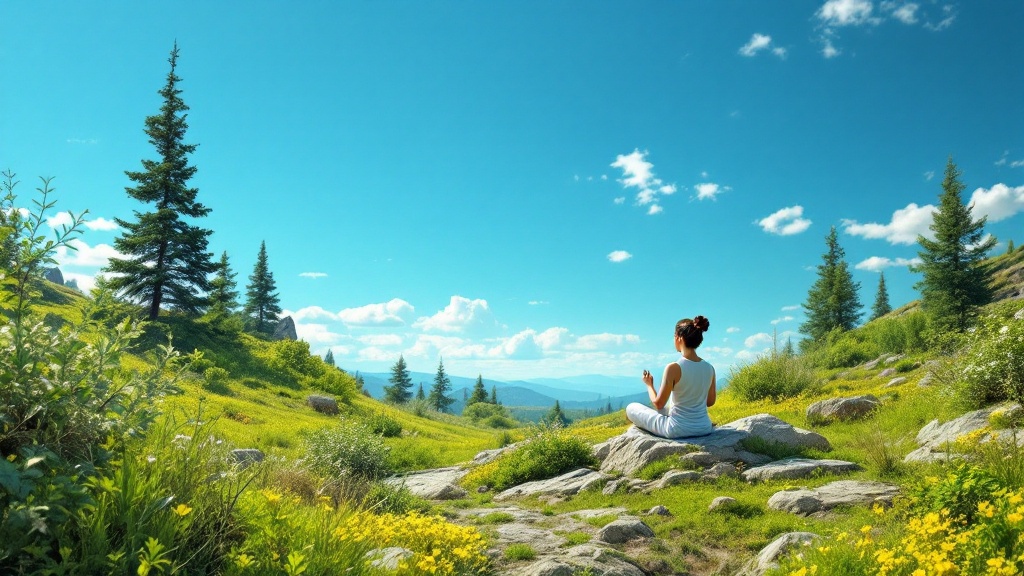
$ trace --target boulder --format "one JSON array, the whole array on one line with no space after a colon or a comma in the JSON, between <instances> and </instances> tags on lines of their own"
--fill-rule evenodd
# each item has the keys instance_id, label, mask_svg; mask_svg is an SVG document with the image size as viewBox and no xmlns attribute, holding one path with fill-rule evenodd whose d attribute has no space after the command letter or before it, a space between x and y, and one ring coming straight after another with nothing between
<instances>
[{"instance_id":1,"label":"boulder","mask_svg":"<svg viewBox=\"0 0 1024 576\"><path fill-rule=\"evenodd\" d=\"M897 370L893 368L887 368L879 372L878 376L882 378L895 376L897 374Z\"/></svg>"},{"instance_id":2,"label":"boulder","mask_svg":"<svg viewBox=\"0 0 1024 576\"><path fill-rule=\"evenodd\" d=\"M517 522L498 525L496 529L497 540L504 548L511 544L523 543L528 544L537 552L541 554L554 551L566 543L566 539L549 531Z\"/></svg>"},{"instance_id":3,"label":"boulder","mask_svg":"<svg viewBox=\"0 0 1024 576\"><path fill-rule=\"evenodd\" d=\"M934 373L929 372L918 381L918 387L927 387L932 385L934 381Z\"/></svg>"},{"instance_id":4,"label":"boulder","mask_svg":"<svg viewBox=\"0 0 1024 576\"><path fill-rule=\"evenodd\" d=\"M757 556L746 564L736 576L761 576L768 571L779 567L779 559L795 548L809 546L821 536L807 532L792 532L783 534L759 552Z\"/></svg>"},{"instance_id":5,"label":"boulder","mask_svg":"<svg viewBox=\"0 0 1024 576\"><path fill-rule=\"evenodd\" d=\"M386 548L369 550L364 556L367 560L371 560L370 565L381 570L392 571L397 571L401 561L411 557L415 554L413 551L399 547L390 547Z\"/></svg>"},{"instance_id":6,"label":"boulder","mask_svg":"<svg viewBox=\"0 0 1024 576\"><path fill-rule=\"evenodd\" d=\"M888 505L900 491L899 486L871 481L863 481L843 480L830 483L812 490L804 488L777 492L769 499L767 504L770 509L784 511L804 516L819 512L830 510L836 506L863 505L879 502Z\"/></svg>"},{"instance_id":7,"label":"boulder","mask_svg":"<svg viewBox=\"0 0 1024 576\"><path fill-rule=\"evenodd\" d=\"M638 518L629 516L624 516L606 525L600 529L597 535L597 540L611 544L620 544L641 538L653 538L655 535L651 528Z\"/></svg>"},{"instance_id":8,"label":"boulder","mask_svg":"<svg viewBox=\"0 0 1024 576\"><path fill-rule=\"evenodd\" d=\"M494 460L509 448L504 446L504 448L500 448L481 451L473 458L472 463L475 465L480 465L488 463Z\"/></svg>"},{"instance_id":9,"label":"boulder","mask_svg":"<svg viewBox=\"0 0 1024 576\"><path fill-rule=\"evenodd\" d=\"M737 420L721 427L746 432L751 436L758 437L766 441L783 445L793 448L811 448L830 452L831 446L827 439L814 432L795 427L774 416L767 414L759 414Z\"/></svg>"},{"instance_id":10,"label":"boulder","mask_svg":"<svg viewBox=\"0 0 1024 576\"><path fill-rule=\"evenodd\" d=\"M866 363L861 366L865 369L875 369L882 361L883 357L880 357Z\"/></svg>"},{"instance_id":11,"label":"boulder","mask_svg":"<svg viewBox=\"0 0 1024 576\"><path fill-rule=\"evenodd\" d=\"M1024 308L1021 309L1014 314L1013 318L1017 320L1024 320Z\"/></svg>"},{"instance_id":12,"label":"boulder","mask_svg":"<svg viewBox=\"0 0 1024 576\"><path fill-rule=\"evenodd\" d=\"M265 455L261 450L253 448L246 449L236 449L231 451L231 455L235 462L239 464L243 468L255 463L263 462Z\"/></svg>"},{"instance_id":13,"label":"boulder","mask_svg":"<svg viewBox=\"0 0 1024 576\"><path fill-rule=\"evenodd\" d=\"M294 321L291 316L286 316L279 321L273 333L272 340L282 340L286 339L293 340L298 340Z\"/></svg>"},{"instance_id":14,"label":"boulder","mask_svg":"<svg viewBox=\"0 0 1024 576\"><path fill-rule=\"evenodd\" d=\"M757 467L751 468L742 473L743 479L749 482L784 479L794 479L805 478L817 475L846 473L863 469L860 465L850 462L838 460L821 460L802 458L788 458Z\"/></svg>"},{"instance_id":15,"label":"boulder","mask_svg":"<svg viewBox=\"0 0 1024 576\"><path fill-rule=\"evenodd\" d=\"M701 480L701 475L694 471L668 470L655 485L656 488L660 489L684 483L695 482Z\"/></svg>"},{"instance_id":16,"label":"boulder","mask_svg":"<svg viewBox=\"0 0 1024 576\"><path fill-rule=\"evenodd\" d=\"M612 480L607 483L602 490L602 495L612 495L620 488L626 485L626 481L621 479L615 479L617 480Z\"/></svg>"},{"instance_id":17,"label":"boulder","mask_svg":"<svg viewBox=\"0 0 1024 576\"><path fill-rule=\"evenodd\" d=\"M63 286L65 282L64 278L62 273L58 267L52 267L46 269L43 274L44 279L53 283Z\"/></svg>"},{"instance_id":18,"label":"boulder","mask_svg":"<svg viewBox=\"0 0 1024 576\"><path fill-rule=\"evenodd\" d=\"M725 462L721 462L714 465L703 474L703 479L716 479L720 477L738 477L739 475L738 469L732 464Z\"/></svg>"},{"instance_id":19,"label":"boulder","mask_svg":"<svg viewBox=\"0 0 1024 576\"><path fill-rule=\"evenodd\" d=\"M584 468L580 468L554 478L529 482L510 488L494 496L494 501L500 501L515 497L531 495L575 495L585 486L594 486L594 481L608 481L612 477L604 473Z\"/></svg>"},{"instance_id":20,"label":"boulder","mask_svg":"<svg viewBox=\"0 0 1024 576\"><path fill-rule=\"evenodd\" d=\"M320 413L331 415L335 415L340 412L337 400L333 397L312 394L306 397L306 403L316 411Z\"/></svg>"},{"instance_id":21,"label":"boulder","mask_svg":"<svg viewBox=\"0 0 1024 576\"><path fill-rule=\"evenodd\" d=\"M907 381L907 377L896 377L891 380L883 386L886 388L894 387L902 384Z\"/></svg>"},{"instance_id":22,"label":"boulder","mask_svg":"<svg viewBox=\"0 0 1024 576\"><path fill-rule=\"evenodd\" d=\"M720 461L712 454L708 452L695 452L683 455L680 459L683 462L699 468L709 468Z\"/></svg>"},{"instance_id":23,"label":"boulder","mask_svg":"<svg viewBox=\"0 0 1024 576\"><path fill-rule=\"evenodd\" d=\"M413 495L430 500L449 500L462 498L467 495L467 491L457 484L468 471L458 467L445 468L428 470L391 478L386 481L390 484L396 486L405 486Z\"/></svg>"},{"instance_id":24,"label":"boulder","mask_svg":"<svg viewBox=\"0 0 1024 576\"><path fill-rule=\"evenodd\" d=\"M738 501L733 498L725 496L721 496L714 499L709 506L708 510L709 512L717 510L726 510L737 505Z\"/></svg>"},{"instance_id":25,"label":"boulder","mask_svg":"<svg viewBox=\"0 0 1024 576\"><path fill-rule=\"evenodd\" d=\"M656 505L650 509L647 513L649 515L656 515L669 516L671 515L669 511L666 506L660 505Z\"/></svg>"},{"instance_id":26,"label":"boulder","mask_svg":"<svg viewBox=\"0 0 1024 576\"><path fill-rule=\"evenodd\" d=\"M872 395L862 395L853 397L840 397L823 400L810 405L806 410L806 416L809 421L814 422L827 423L837 421L847 421L862 418L880 406L879 399Z\"/></svg>"},{"instance_id":27,"label":"boulder","mask_svg":"<svg viewBox=\"0 0 1024 576\"><path fill-rule=\"evenodd\" d=\"M897 354L888 357L884 359L883 364L889 365L903 359L906 356L902 354Z\"/></svg>"},{"instance_id":28,"label":"boulder","mask_svg":"<svg viewBox=\"0 0 1024 576\"><path fill-rule=\"evenodd\" d=\"M989 426L989 419L992 413L998 410L1006 410L1013 409L1018 404L1010 404L985 408L967 413L955 419L942 424L936 419L925 425L918 433L916 440L920 447L910 453L904 458L904 462L926 462L946 460L950 458L949 449L957 440L973 432Z\"/></svg>"},{"instance_id":29,"label":"boulder","mask_svg":"<svg viewBox=\"0 0 1024 576\"><path fill-rule=\"evenodd\" d=\"M599 544L588 543L568 548L555 557L542 558L524 568L515 567L508 571L499 574L522 576L572 576L586 573L604 576L645 576L645 572L629 560L613 553L607 548Z\"/></svg>"}]
</instances>

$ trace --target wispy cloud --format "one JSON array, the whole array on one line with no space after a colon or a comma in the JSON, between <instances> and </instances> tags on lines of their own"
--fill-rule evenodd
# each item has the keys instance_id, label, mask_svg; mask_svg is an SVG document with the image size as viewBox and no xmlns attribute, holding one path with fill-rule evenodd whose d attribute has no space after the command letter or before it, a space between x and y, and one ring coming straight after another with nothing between
<instances>
[{"instance_id":1,"label":"wispy cloud","mask_svg":"<svg viewBox=\"0 0 1024 576\"><path fill-rule=\"evenodd\" d=\"M869 0L830 0L824 3L816 14L817 18L826 25L832 27L856 26L864 24L877 24L881 21L873 15L873 3Z\"/></svg>"},{"instance_id":2,"label":"wispy cloud","mask_svg":"<svg viewBox=\"0 0 1024 576\"><path fill-rule=\"evenodd\" d=\"M608 260L614 263L620 263L632 258L632 254L626 251L622 250L617 250L608 254L607 257Z\"/></svg>"},{"instance_id":3,"label":"wispy cloud","mask_svg":"<svg viewBox=\"0 0 1024 576\"><path fill-rule=\"evenodd\" d=\"M785 236L798 234L808 229L812 223L811 220L803 218L803 207L799 205L783 208L757 222L757 223L767 233Z\"/></svg>"},{"instance_id":4,"label":"wispy cloud","mask_svg":"<svg viewBox=\"0 0 1024 576\"><path fill-rule=\"evenodd\" d=\"M658 202L660 196L667 196L675 193L677 189L675 184L666 183L655 175L653 171L653 164L647 160L648 151L641 152L636 148L631 154L617 155L615 161L609 166L623 170L623 177L618 181L626 188L637 188L636 202L638 206L649 206L647 213L651 215L658 214L663 210ZM620 203L618 198L615 203Z\"/></svg>"},{"instance_id":5,"label":"wispy cloud","mask_svg":"<svg viewBox=\"0 0 1024 576\"><path fill-rule=\"evenodd\" d=\"M730 334L739 332L742 330L738 327L727 327L726 332Z\"/></svg>"},{"instance_id":6,"label":"wispy cloud","mask_svg":"<svg viewBox=\"0 0 1024 576\"><path fill-rule=\"evenodd\" d=\"M364 306L344 309L337 314L339 320L350 326L399 326L404 325L414 312L414 307L404 300L396 298L384 303L369 304Z\"/></svg>"},{"instance_id":7,"label":"wispy cloud","mask_svg":"<svg viewBox=\"0 0 1024 576\"><path fill-rule=\"evenodd\" d=\"M905 267L917 265L922 262L920 258L910 258L912 259L898 258L892 259L885 257L872 256L855 265L855 269L868 271L879 272L887 268L896 267Z\"/></svg>"},{"instance_id":8,"label":"wispy cloud","mask_svg":"<svg viewBox=\"0 0 1024 576\"><path fill-rule=\"evenodd\" d=\"M303 272L298 275L302 277L314 279L325 278L329 274L321 272Z\"/></svg>"},{"instance_id":9,"label":"wispy cloud","mask_svg":"<svg viewBox=\"0 0 1024 576\"><path fill-rule=\"evenodd\" d=\"M907 206L894 212L889 223L884 224L876 223L860 223L855 220L844 219L842 223L847 234L858 236L868 239L884 239L891 244L910 245L916 243L919 235L931 238L933 234L929 228L933 220L933 214L936 209L933 205L918 206L914 202Z\"/></svg>"},{"instance_id":10,"label":"wispy cloud","mask_svg":"<svg viewBox=\"0 0 1024 576\"><path fill-rule=\"evenodd\" d=\"M888 20L897 22L910 26L921 24L927 29L933 31L940 31L952 26L957 14L951 4L939 5L939 14L935 14L936 3L931 3L927 9L923 9L921 3L902 0L884 0L878 4L878 11L873 0L829 0L822 5L815 14L821 34L819 40L823 46L822 53L825 58L833 58L841 54L841 50L835 46L834 40L838 38L838 30L846 27L869 26L877 26Z\"/></svg>"},{"instance_id":11,"label":"wispy cloud","mask_svg":"<svg viewBox=\"0 0 1024 576\"><path fill-rule=\"evenodd\" d=\"M749 41L739 49L739 54L746 57L754 57L759 53L765 51L769 51L779 58L785 58L787 54L786 48L772 45L772 36L758 33L754 33Z\"/></svg>"},{"instance_id":12,"label":"wispy cloud","mask_svg":"<svg viewBox=\"0 0 1024 576\"><path fill-rule=\"evenodd\" d=\"M76 145L95 145L99 143L99 140L94 138L67 138L65 143Z\"/></svg>"},{"instance_id":13,"label":"wispy cloud","mask_svg":"<svg viewBox=\"0 0 1024 576\"><path fill-rule=\"evenodd\" d=\"M923 173L923 176L926 181L930 181L934 179L935 175L935 171L927 171Z\"/></svg>"},{"instance_id":14,"label":"wispy cloud","mask_svg":"<svg viewBox=\"0 0 1024 576\"><path fill-rule=\"evenodd\" d=\"M779 318L773 319L770 323L773 325L779 325L777 324L793 321L795 318L792 316L787 315Z\"/></svg>"},{"instance_id":15,"label":"wispy cloud","mask_svg":"<svg viewBox=\"0 0 1024 576\"><path fill-rule=\"evenodd\" d=\"M794 311L799 310L803 307L800 305L788 305L783 307L782 306L781 311L787 312L785 311Z\"/></svg>"},{"instance_id":16,"label":"wispy cloud","mask_svg":"<svg viewBox=\"0 0 1024 576\"><path fill-rule=\"evenodd\" d=\"M728 186L720 186L719 184L710 182L705 183L699 183L694 186L694 190L698 193L696 196L698 200L706 200L704 199L716 200L718 195L732 189Z\"/></svg>"},{"instance_id":17,"label":"wispy cloud","mask_svg":"<svg viewBox=\"0 0 1024 576\"><path fill-rule=\"evenodd\" d=\"M533 306L547 305L551 303L550 302L541 300L532 300L528 302L528 305Z\"/></svg>"}]
</instances>

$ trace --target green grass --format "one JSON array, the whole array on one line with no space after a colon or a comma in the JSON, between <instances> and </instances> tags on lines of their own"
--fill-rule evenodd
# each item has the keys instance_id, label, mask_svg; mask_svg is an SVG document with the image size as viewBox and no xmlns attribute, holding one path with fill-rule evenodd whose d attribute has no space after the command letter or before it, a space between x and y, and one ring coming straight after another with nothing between
<instances>
[{"instance_id":1,"label":"green grass","mask_svg":"<svg viewBox=\"0 0 1024 576\"><path fill-rule=\"evenodd\" d=\"M536 551L528 544L519 543L510 545L505 549L504 554L505 558L512 561L526 561L533 560L536 556Z\"/></svg>"},{"instance_id":2,"label":"green grass","mask_svg":"<svg viewBox=\"0 0 1024 576\"><path fill-rule=\"evenodd\" d=\"M494 512L485 515L479 518L478 522L482 524L501 524L514 521L515 517L511 514L507 512Z\"/></svg>"},{"instance_id":3,"label":"green grass","mask_svg":"<svg viewBox=\"0 0 1024 576\"><path fill-rule=\"evenodd\" d=\"M588 542L593 538L589 533L581 531L567 532L556 532L555 533L565 538L567 542L566 542L565 546L573 546L583 544Z\"/></svg>"}]
</instances>

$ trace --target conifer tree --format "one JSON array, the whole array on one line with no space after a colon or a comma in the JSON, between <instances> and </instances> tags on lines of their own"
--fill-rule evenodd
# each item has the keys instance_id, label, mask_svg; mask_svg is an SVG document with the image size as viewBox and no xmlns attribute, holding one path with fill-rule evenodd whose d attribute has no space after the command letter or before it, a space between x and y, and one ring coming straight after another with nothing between
<instances>
[{"instance_id":1,"label":"conifer tree","mask_svg":"<svg viewBox=\"0 0 1024 576\"><path fill-rule=\"evenodd\" d=\"M611 414L613 410L611 405L610 398L605 407L605 413L607 414Z\"/></svg>"},{"instance_id":2,"label":"conifer tree","mask_svg":"<svg viewBox=\"0 0 1024 576\"><path fill-rule=\"evenodd\" d=\"M486 390L482 379L482 375L479 374L470 396L466 402L467 406L475 403L488 401L487 391Z\"/></svg>"},{"instance_id":3,"label":"conifer tree","mask_svg":"<svg viewBox=\"0 0 1024 576\"><path fill-rule=\"evenodd\" d=\"M1008 241L1007 247L1006 254L1010 254L1014 252L1015 248L1013 240L1012 239Z\"/></svg>"},{"instance_id":4,"label":"conifer tree","mask_svg":"<svg viewBox=\"0 0 1024 576\"><path fill-rule=\"evenodd\" d=\"M888 314L892 309L890 304L883 271L880 275L878 289L876 295L875 301L872 307L872 315L870 320L874 320Z\"/></svg>"},{"instance_id":5,"label":"conifer tree","mask_svg":"<svg viewBox=\"0 0 1024 576\"><path fill-rule=\"evenodd\" d=\"M409 401L411 395L412 381L403 356L401 355L391 370L391 375L389 378L390 386L384 386L385 396L385 400L391 402L398 404L403 404ZM420 388L422 391L422 383Z\"/></svg>"},{"instance_id":6,"label":"conifer tree","mask_svg":"<svg viewBox=\"0 0 1024 576\"><path fill-rule=\"evenodd\" d=\"M444 370L443 361L440 361L433 385L427 398L428 404L433 408L439 412L447 412L450 406L455 400L447 395L451 388L450 380Z\"/></svg>"},{"instance_id":7,"label":"conifer tree","mask_svg":"<svg viewBox=\"0 0 1024 576\"><path fill-rule=\"evenodd\" d=\"M249 283L247 287L247 299L244 310L249 319L250 324L258 333L269 333L279 320L278 316L282 310L280 304L273 275L268 266L265 240L261 246L253 272L249 277Z\"/></svg>"},{"instance_id":8,"label":"conifer tree","mask_svg":"<svg viewBox=\"0 0 1024 576\"><path fill-rule=\"evenodd\" d=\"M416 400L425 400L426 396L424 390L423 384L424 383L420 382L418 388L418 390L415 396Z\"/></svg>"},{"instance_id":9,"label":"conifer tree","mask_svg":"<svg viewBox=\"0 0 1024 576\"><path fill-rule=\"evenodd\" d=\"M336 366L333 351L329 348L325 355L324 360L325 363L331 366Z\"/></svg>"},{"instance_id":10,"label":"conifer tree","mask_svg":"<svg viewBox=\"0 0 1024 576\"><path fill-rule=\"evenodd\" d=\"M217 263L214 277L210 282L211 289L209 295L210 312L222 314L231 314L240 306L237 300L238 294L236 289L237 285L235 278L237 274L232 271L226 250L224 251L219 262Z\"/></svg>"},{"instance_id":11,"label":"conifer tree","mask_svg":"<svg viewBox=\"0 0 1024 576\"><path fill-rule=\"evenodd\" d=\"M155 205L150 212L134 212L135 222L114 218L124 231L114 242L114 246L125 258L110 258L106 271L110 274L110 286L116 293L147 305L149 320L156 319L162 306L193 314L201 313L209 303L206 295L211 288L208 276L216 270L211 253L207 252L208 238L213 232L190 223L184 219L196 219L207 215L211 210L196 200L198 189L189 187L188 182L196 172L196 166L189 166L188 155L193 154L197 144L184 144L188 106L181 100L176 65L179 51L176 42L169 58L170 68L164 87L158 92L164 100L159 113L146 118L144 131L155 148L158 158L154 160L142 160L143 171L126 171L126 175L136 186L125 188L129 196L141 202Z\"/></svg>"},{"instance_id":12,"label":"conifer tree","mask_svg":"<svg viewBox=\"0 0 1024 576\"><path fill-rule=\"evenodd\" d=\"M861 305L858 295L859 283L853 281L844 257L845 253L839 244L836 229L833 225L826 239L827 252L823 255L823 263L818 266L818 278L809 290L807 300L803 305L808 320L800 327L801 332L809 335L813 341L819 341L833 329L849 330L855 327L862 315L860 311Z\"/></svg>"},{"instance_id":13,"label":"conifer tree","mask_svg":"<svg viewBox=\"0 0 1024 576\"><path fill-rule=\"evenodd\" d=\"M569 420L560 407L559 401L557 399L554 405L550 411L544 416L543 423L552 426L557 426L562 427L567 426L570 422Z\"/></svg>"},{"instance_id":14,"label":"conifer tree","mask_svg":"<svg viewBox=\"0 0 1024 576\"><path fill-rule=\"evenodd\" d=\"M964 204L961 196L966 186L960 181L961 174L950 156L947 162L938 206L930 228L935 234L934 241L919 235L918 242L922 249L918 254L922 261L913 270L923 274L923 278L915 286L922 293L922 307L938 327L967 327L978 308L991 300L988 271L980 264L996 242L996 238L984 234L985 216L976 221L972 218L971 207Z\"/></svg>"},{"instance_id":15,"label":"conifer tree","mask_svg":"<svg viewBox=\"0 0 1024 576\"><path fill-rule=\"evenodd\" d=\"M497 405L500 405L497 394L496 389L496 385L492 385L491 394L490 393L489 403Z\"/></svg>"},{"instance_id":16,"label":"conifer tree","mask_svg":"<svg viewBox=\"0 0 1024 576\"><path fill-rule=\"evenodd\" d=\"M791 337L786 339L787 341L782 351L782 355L787 357L791 357L795 355L795 351L793 343Z\"/></svg>"}]
</instances>

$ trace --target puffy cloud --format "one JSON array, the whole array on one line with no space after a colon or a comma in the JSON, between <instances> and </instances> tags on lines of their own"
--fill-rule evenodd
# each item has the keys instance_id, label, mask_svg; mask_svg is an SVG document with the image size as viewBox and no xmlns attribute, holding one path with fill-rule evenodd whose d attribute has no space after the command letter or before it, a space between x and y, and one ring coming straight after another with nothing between
<instances>
[{"instance_id":1,"label":"puffy cloud","mask_svg":"<svg viewBox=\"0 0 1024 576\"><path fill-rule=\"evenodd\" d=\"M891 267L904 267L917 265L922 262L920 258L907 259L903 258L890 259L886 257L873 256L866 259L855 265L855 269L878 272Z\"/></svg>"},{"instance_id":2,"label":"puffy cloud","mask_svg":"<svg viewBox=\"0 0 1024 576\"><path fill-rule=\"evenodd\" d=\"M979 188L974 191L969 203L972 207L972 215L976 218L983 216L988 218L991 223L1007 219L1024 210L1024 186L1010 187L1000 183L987 190L983 188Z\"/></svg>"},{"instance_id":3,"label":"puffy cloud","mask_svg":"<svg viewBox=\"0 0 1024 576\"><path fill-rule=\"evenodd\" d=\"M622 250L617 250L608 254L607 257L608 260L614 263L619 263L632 258L632 254L626 251Z\"/></svg>"},{"instance_id":4,"label":"puffy cloud","mask_svg":"<svg viewBox=\"0 0 1024 576\"><path fill-rule=\"evenodd\" d=\"M480 299L470 299L454 294L446 307L432 316L419 318L412 326L427 331L454 332L460 333L495 327L497 324L486 300Z\"/></svg>"},{"instance_id":5,"label":"puffy cloud","mask_svg":"<svg viewBox=\"0 0 1024 576\"><path fill-rule=\"evenodd\" d=\"M742 330L738 327L727 327L726 332L731 334L734 333L740 332Z\"/></svg>"},{"instance_id":6,"label":"puffy cloud","mask_svg":"<svg viewBox=\"0 0 1024 576\"><path fill-rule=\"evenodd\" d=\"M616 197L613 201L614 204L620 205L625 203L625 197Z\"/></svg>"},{"instance_id":7,"label":"puffy cloud","mask_svg":"<svg viewBox=\"0 0 1024 576\"><path fill-rule=\"evenodd\" d=\"M372 335L365 335L358 338L358 342L375 347L400 346L403 342L402 336L395 334L374 334Z\"/></svg>"},{"instance_id":8,"label":"puffy cloud","mask_svg":"<svg viewBox=\"0 0 1024 576\"><path fill-rule=\"evenodd\" d=\"M822 55L827 59L835 58L841 54L841 50L835 47L830 38L822 38Z\"/></svg>"},{"instance_id":9,"label":"puffy cloud","mask_svg":"<svg viewBox=\"0 0 1024 576\"><path fill-rule=\"evenodd\" d=\"M838 27L864 24L866 23L877 24L880 20L872 17L873 5L870 0L829 0L819 9L816 15L825 25Z\"/></svg>"},{"instance_id":10,"label":"puffy cloud","mask_svg":"<svg viewBox=\"0 0 1024 576\"><path fill-rule=\"evenodd\" d=\"M559 327L552 327L536 335L534 339L543 350L552 350L562 344L569 331L567 328Z\"/></svg>"},{"instance_id":11,"label":"puffy cloud","mask_svg":"<svg viewBox=\"0 0 1024 576\"><path fill-rule=\"evenodd\" d=\"M803 218L803 207L798 205L781 209L757 222L765 232L782 236L798 234L808 229L812 222L808 219Z\"/></svg>"},{"instance_id":12,"label":"puffy cloud","mask_svg":"<svg viewBox=\"0 0 1024 576\"><path fill-rule=\"evenodd\" d=\"M653 204L648 210L647 214L652 215L660 213L662 209L657 203L659 195L671 195L677 191L675 184L667 184L655 176L653 169L653 164L646 159L648 152L635 149L632 153L624 155L617 155L615 161L609 166L623 170L623 177L618 181L626 188L637 188L636 205L643 206ZM615 203L621 203L617 197Z\"/></svg>"},{"instance_id":13,"label":"puffy cloud","mask_svg":"<svg viewBox=\"0 0 1024 576\"><path fill-rule=\"evenodd\" d=\"M101 217L84 222L85 227L94 231L109 231L118 230L119 228L116 222Z\"/></svg>"},{"instance_id":14,"label":"puffy cloud","mask_svg":"<svg viewBox=\"0 0 1024 576\"><path fill-rule=\"evenodd\" d=\"M337 342L344 338L343 335L330 331L325 324L296 322L296 332L299 338L313 344L332 344Z\"/></svg>"},{"instance_id":15,"label":"puffy cloud","mask_svg":"<svg viewBox=\"0 0 1024 576\"><path fill-rule=\"evenodd\" d=\"M881 7L882 9L890 12L893 18L907 25L912 25L918 23L917 12L920 7L918 4L911 2L900 4L896 2L882 2Z\"/></svg>"},{"instance_id":16,"label":"puffy cloud","mask_svg":"<svg viewBox=\"0 0 1024 576\"><path fill-rule=\"evenodd\" d=\"M752 57L765 50L769 50L778 57L783 58L786 56L786 49L778 46L772 47L772 40L771 36L758 33L754 33L748 43L739 49L739 54L748 57Z\"/></svg>"},{"instance_id":17,"label":"puffy cloud","mask_svg":"<svg viewBox=\"0 0 1024 576\"><path fill-rule=\"evenodd\" d=\"M74 266L92 268L101 268L107 266L110 258L123 258L125 257L108 244L99 244L91 246L79 239L72 239L67 246L61 246L56 249L55 257L59 266Z\"/></svg>"},{"instance_id":18,"label":"puffy cloud","mask_svg":"<svg viewBox=\"0 0 1024 576\"><path fill-rule=\"evenodd\" d=\"M580 336L569 348L577 350L596 350L620 347L626 344L635 344L640 342L639 336L630 334L621 335L621 334L602 333Z\"/></svg>"},{"instance_id":19,"label":"puffy cloud","mask_svg":"<svg viewBox=\"0 0 1024 576\"><path fill-rule=\"evenodd\" d=\"M343 309L337 315L338 319L350 326L403 326L414 311L414 307L404 300L396 298L384 303L369 304L361 307Z\"/></svg>"},{"instance_id":20,"label":"puffy cloud","mask_svg":"<svg viewBox=\"0 0 1024 576\"><path fill-rule=\"evenodd\" d=\"M96 276L66 271L62 271L62 274L66 282L74 280L78 287L83 293L88 294L96 285Z\"/></svg>"},{"instance_id":21,"label":"puffy cloud","mask_svg":"<svg viewBox=\"0 0 1024 576\"><path fill-rule=\"evenodd\" d=\"M730 190L732 189L728 186L722 187L716 183L706 182L708 183L700 183L695 185L694 188L697 193L697 200L703 200L708 199L715 200L720 193Z\"/></svg>"},{"instance_id":22,"label":"puffy cloud","mask_svg":"<svg viewBox=\"0 0 1024 576\"><path fill-rule=\"evenodd\" d=\"M745 339L744 344L746 348L750 349L770 345L773 341L773 336L763 332L752 335Z\"/></svg>"},{"instance_id":23,"label":"puffy cloud","mask_svg":"<svg viewBox=\"0 0 1024 576\"><path fill-rule=\"evenodd\" d=\"M649 207L648 211L648 215L655 215L660 213L663 212L663 208L659 205L655 204Z\"/></svg>"},{"instance_id":24,"label":"puffy cloud","mask_svg":"<svg viewBox=\"0 0 1024 576\"><path fill-rule=\"evenodd\" d=\"M303 272L298 275L301 277L316 279L327 277L328 275L327 273L319 272Z\"/></svg>"},{"instance_id":25,"label":"puffy cloud","mask_svg":"<svg viewBox=\"0 0 1024 576\"><path fill-rule=\"evenodd\" d=\"M492 355L514 359L540 359L543 355L543 351L536 339L537 333L531 329L527 329L507 339L496 347L491 350Z\"/></svg>"},{"instance_id":26,"label":"puffy cloud","mask_svg":"<svg viewBox=\"0 0 1024 576\"><path fill-rule=\"evenodd\" d=\"M931 238L933 233L928 229L933 220L933 214L936 209L933 205L918 206L914 202L906 207L895 211L890 222L886 224L872 223L861 224L854 220L843 220L844 231L848 234L869 239L884 239L893 244L910 245L916 243L919 235Z\"/></svg>"},{"instance_id":27,"label":"puffy cloud","mask_svg":"<svg viewBox=\"0 0 1024 576\"><path fill-rule=\"evenodd\" d=\"M322 319L339 320L339 316L318 306L308 306L300 309L294 312L285 311L285 315L291 315L296 322L300 322L304 320Z\"/></svg>"}]
</instances>

